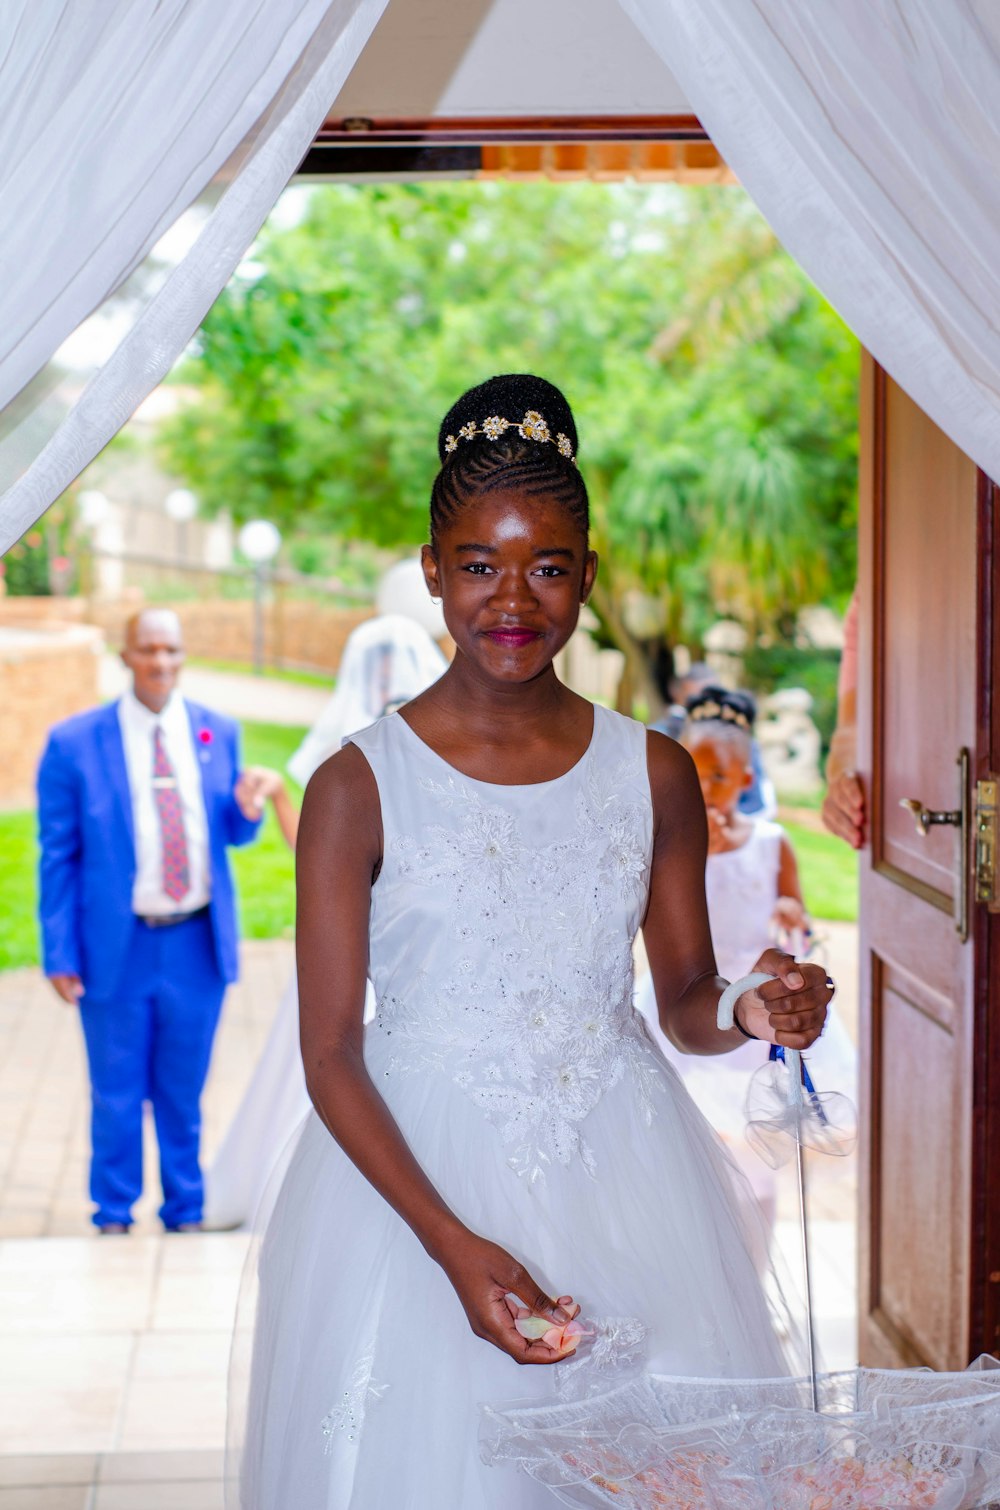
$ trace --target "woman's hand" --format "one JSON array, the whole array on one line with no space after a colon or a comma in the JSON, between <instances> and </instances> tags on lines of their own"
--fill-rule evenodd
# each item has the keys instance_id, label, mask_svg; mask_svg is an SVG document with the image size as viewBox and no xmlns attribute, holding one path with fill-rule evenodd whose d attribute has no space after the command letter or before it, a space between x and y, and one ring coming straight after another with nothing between
<instances>
[{"instance_id":1,"label":"woman's hand","mask_svg":"<svg viewBox=\"0 0 1000 1510\"><path fill-rule=\"evenodd\" d=\"M860 849L865 841L866 818L864 789L858 774L851 769L832 776L821 810L822 821L829 831L843 839L855 849Z\"/></svg>"},{"instance_id":2,"label":"woman's hand","mask_svg":"<svg viewBox=\"0 0 1000 1510\"><path fill-rule=\"evenodd\" d=\"M728 814L712 807L707 807L706 811L708 823L708 854L725 853L740 847L745 842L746 836L745 828L737 814Z\"/></svg>"},{"instance_id":3,"label":"woman's hand","mask_svg":"<svg viewBox=\"0 0 1000 1510\"><path fill-rule=\"evenodd\" d=\"M580 1309L569 1295L551 1299L519 1262L498 1245L471 1234L450 1243L447 1256L440 1261L462 1304L474 1334L495 1346L520 1364L551 1364L573 1355L576 1344L559 1351L540 1341L531 1341L520 1335L515 1324L517 1318L529 1314L553 1318L553 1324L565 1323L575 1318ZM514 1295L524 1306L518 1307L506 1298Z\"/></svg>"},{"instance_id":4,"label":"woman's hand","mask_svg":"<svg viewBox=\"0 0 1000 1510\"><path fill-rule=\"evenodd\" d=\"M747 1032L764 1041L797 1050L807 1050L820 1036L826 1021L827 1007L834 994L834 985L821 966L798 962L791 956L777 949L769 949L763 953L753 968L753 973L768 973L779 977L739 996L736 1005L736 1018Z\"/></svg>"},{"instance_id":5,"label":"woman's hand","mask_svg":"<svg viewBox=\"0 0 1000 1510\"><path fill-rule=\"evenodd\" d=\"M260 817L268 799L276 798L283 789L283 779L278 771L264 767L250 767L242 772L237 782L234 792L235 799L245 818L254 820Z\"/></svg>"}]
</instances>

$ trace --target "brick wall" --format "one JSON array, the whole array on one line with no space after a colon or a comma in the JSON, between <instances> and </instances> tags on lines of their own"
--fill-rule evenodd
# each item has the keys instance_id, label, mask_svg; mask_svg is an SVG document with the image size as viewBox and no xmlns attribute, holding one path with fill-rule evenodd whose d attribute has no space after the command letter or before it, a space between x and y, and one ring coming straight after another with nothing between
<instances>
[{"instance_id":1,"label":"brick wall","mask_svg":"<svg viewBox=\"0 0 1000 1510\"><path fill-rule=\"evenodd\" d=\"M98 628L68 625L3 628L6 616L0 622L0 806L11 808L32 805L36 767L50 727L57 722L98 702L98 655L104 642Z\"/></svg>"},{"instance_id":2,"label":"brick wall","mask_svg":"<svg viewBox=\"0 0 1000 1510\"><path fill-rule=\"evenodd\" d=\"M371 616L371 610L341 608L301 599L278 599L265 605L265 659L271 665L333 673L338 669L345 641L354 628ZM181 618L187 652L193 657L253 664L253 605L250 601L209 598L176 602L171 605ZM89 623L102 629L109 646L117 650L121 644L126 619L142 605L141 595L129 595L120 601L87 603L85 599L12 597L0 598L0 625L27 626L54 621L73 624Z\"/></svg>"}]
</instances>

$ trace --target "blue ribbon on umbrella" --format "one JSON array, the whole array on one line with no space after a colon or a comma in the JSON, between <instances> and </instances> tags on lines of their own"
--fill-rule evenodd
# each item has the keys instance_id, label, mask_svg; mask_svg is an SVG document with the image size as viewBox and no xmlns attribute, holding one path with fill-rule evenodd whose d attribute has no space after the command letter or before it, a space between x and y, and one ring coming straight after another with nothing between
<instances>
[{"instance_id":1,"label":"blue ribbon on umbrella","mask_svg":"<svg viewBox=\"0 0 1000 1510\"><path fill-rule=\"evenodd\" d=\"M829 1120L823 1108L821 1099L811 1079L805 1059L800 1057L799 1061L802 1084L805 1091L817 1116L823 1124L828 1124ZM789 1068L784 1046L775 1044L770 1047L769 1060L772 1062L782 1062Z\"/></svg>"}]
</instances>

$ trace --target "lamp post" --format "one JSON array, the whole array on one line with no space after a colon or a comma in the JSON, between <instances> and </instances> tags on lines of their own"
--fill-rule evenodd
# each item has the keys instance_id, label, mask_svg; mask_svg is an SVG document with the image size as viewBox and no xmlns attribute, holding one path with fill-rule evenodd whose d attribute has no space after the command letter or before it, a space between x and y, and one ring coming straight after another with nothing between
<instances>
[{"instance_id":1,"label":"lamp post","mask_svg":"<svg viewBox=\"0 0 1000 1510\"><path fill-rule=\"evenodd\" d=\"M88 601L92 600L98 585L97 580L98 573L95 567L95 549L99 542L98 537L102 527L106 525L111 515L111 503L104 493L96 489L82 489L76 499L78 525L84 541L80 564L79 591Z\"/></svg>"},{"instance_id":2,"label":"lamp post","mask_svg":"<svg viewBox=\"0 0 1000 1510\"><path fill-rule=\"evenodd\" d=\"M273 523L267 520L258 519L247 522L239 531L237 542L240 551L251 564L254 571L254 617L253 650L254 672L258 675L262 674L264 661L264 592L269 566L277 554L282 542L281 534Z\"/></svg>"},{"instance_id":3,"label":"lamp post","mask_svg":"<svg viewBox=\"0 0 1000 1510\"><path fill-rule=\"evenodd\" d=\"M185 564L187 553L186 525L196 515L198 508L198 498L190 489L176 488L167 494L164 501L164 508L168 516L175 521L177 527L176 536L176 551L179 564Z\"/></svg>"}]
</instances>

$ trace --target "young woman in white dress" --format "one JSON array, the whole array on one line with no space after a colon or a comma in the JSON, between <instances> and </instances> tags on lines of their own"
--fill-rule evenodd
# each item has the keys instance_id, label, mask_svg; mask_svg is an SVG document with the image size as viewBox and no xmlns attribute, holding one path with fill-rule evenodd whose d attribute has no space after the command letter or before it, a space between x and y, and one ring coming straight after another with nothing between
<instances>
[{"instance_id":1,"label":"young woman in white dress","mask_svg":"<svg viewBox=\"0 0 1000 1510\"><path fill-rule=\"evenodd\" d=\"M805 1049L819 1035L830 994L824 971L770 949L759 963L778 978L738 997L736 1029L716 1028L720 992L705 907L706 816L691 758L680 746L575 695L558 682L551 662L573 631L596 574L573 418L560 392L539 378L499 377L468 392L443 423L424 570L457 647L453 665L432 689L355 738L316 772L305 794L298 848L298 968L304 1066L313 1106L263 1235L248 1399L232 1406L242 1450L230 1464L232 1503L261 1510L543 1510L550 1494L512 1467L485 1468L477 1451L478 1406L522 1397L556 1399L576 1341L559 1333L580 1306L608 1339L642 1324L649 1365L665 1372L731 1376L780 1373L783 1365L720 1145L632 1011L632 941L642 925L666 1034L687 1053L726 1054L751 1035ZM554 1323L549 1343L521 1335L523 1309ZM362 1027L367 975L378 998L375 1022Z\"/></svg>"}]
</instances>

